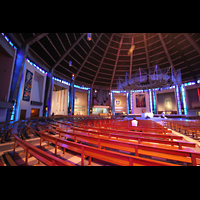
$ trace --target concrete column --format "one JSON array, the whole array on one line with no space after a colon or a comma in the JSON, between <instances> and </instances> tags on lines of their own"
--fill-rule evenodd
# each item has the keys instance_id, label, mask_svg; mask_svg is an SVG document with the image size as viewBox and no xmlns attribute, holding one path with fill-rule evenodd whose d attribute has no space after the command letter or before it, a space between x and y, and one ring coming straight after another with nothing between
<instances>
[{"instance_id":1,"label":"concrete column","mask_svg":"<svg viewBox=\"0 0 200 200\"><path fill-rule=\"evenodd\" d=\"M54 70L52 68L51 72L48 73L46 80L45 94L44 101L43 112L43 116L47 116L45 115L50 116L51 114L51 108L52 94L53 84L52 77L53 79L53 74ZM46 110L47 107L47 112Z\"/></svg>"},{"instance_id":2,"label":"concrete column","mask_svg":"<svg viewBox=\"0 0 200 200\"><path fill-rule=\"evenodd\" d=\"M69 92L70 99L68 111L68 115L74 115L74 101L75 93L74 86L74 82L73 79L70 85Z\"/></svg>"},{"instance_id":3,"label":"concrete column","mask_svg":"<svg viewBox=\"0 0 200 200\"><path fill-rule=\"evenodd\" d=\"M182 114L181 102L180 95L180 88L177 84L175 87L175 94L177 105L177 114Z\"/></svg>"},{"instance_id":4,"label":"concrete column","mask_svg":"<svg viewBox=\"0 0 200 200\"><path fill-rule=\"evenodd\" d=\"M28 54L29 45L24 43L20 49L19 47L16 57L16 59L13 74L11 87L10 94L9 102L15 103L14 102L18 95L19 91L19 89L21 78L25 63L27 54ZM6 120L10 120L10 109L7 110L7 115ZM17 113L17 110L16 111Z\"/></svg>"}]
</instances>

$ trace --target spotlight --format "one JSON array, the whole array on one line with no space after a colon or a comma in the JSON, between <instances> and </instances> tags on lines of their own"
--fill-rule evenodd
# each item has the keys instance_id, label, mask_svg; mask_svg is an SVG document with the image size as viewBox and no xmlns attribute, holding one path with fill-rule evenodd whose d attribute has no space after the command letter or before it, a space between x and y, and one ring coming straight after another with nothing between
<instances>
[{"instance_id":1,"label":"spotlight","mask_svg":"<svg viewBox=\"0 0 200 200\"><path fill-rule=\"evenodd\" d=\"M90 41L91 39L92 33L87 33L87 40Z\"/></svg>"},{"instance_id":2,"label":"spotlight","mask_svg":"<svg viewBox=\"0 0 200 200\"><path fill-rule=\"evenodd\" d=\"M134 50L135 49L135 45L132 45L127 54L127 55L131 55L131 54Z\"/></svg>"}]
</instances>

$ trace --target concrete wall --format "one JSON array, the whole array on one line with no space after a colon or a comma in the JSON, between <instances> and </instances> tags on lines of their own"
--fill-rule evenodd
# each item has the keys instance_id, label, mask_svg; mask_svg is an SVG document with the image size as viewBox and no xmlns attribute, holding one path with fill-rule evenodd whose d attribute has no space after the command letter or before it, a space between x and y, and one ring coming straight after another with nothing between
<instances>
[{"instance_id":1,"label":"concrete wall","mask_svg":"<svg viewBox=\"0 0 200 200\"><path fill-rule=\"evenodd\" d=\"M187 100L188 101L187 104L187 108L190 109L194 109L200 107L199 102L198 95L196 87L195 89L186 90Z\"/></svg>"},{"instance_id":2,"label":"concrete wall","mask_svg":"<svg viewBox=\"0 0 200 200\"><path fill-rule=\"evenodd\" d=\"M40 109L39 116L41 116L43 115L44 97L45 91L46 75L41 72L38 70L36 68L26 61L25 64L20 85L19 94L20 95L18 99L19 107L17 107L17 111L15 111L19 113L16 116L16 120L20 120L20 116L21 110L26 110L26 118L30 117L31 115L31 109L33 108ZM22 100L23 95L25 78L27 69L33 73L32 87L31 90L30 101L26 101ZM41 106L37 105L31 105L31 101L35 101L42 102L42 104Z\"/></svg>"}]
</instances>

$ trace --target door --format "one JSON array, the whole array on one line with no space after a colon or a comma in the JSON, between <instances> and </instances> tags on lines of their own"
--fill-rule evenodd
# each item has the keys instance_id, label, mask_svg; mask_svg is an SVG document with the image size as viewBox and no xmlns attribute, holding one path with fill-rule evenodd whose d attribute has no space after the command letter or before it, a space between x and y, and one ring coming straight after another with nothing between
<instances>
[{"instance_id":1,"label":"door","mask_svg":"<svg viewBox=\"0 0 200 200\"><path fill-rule=\"evenodd\" d=\"M20 116L20 120L25 120L26 116L26 110L21 110Z\"/></svg>"}]
</instances>

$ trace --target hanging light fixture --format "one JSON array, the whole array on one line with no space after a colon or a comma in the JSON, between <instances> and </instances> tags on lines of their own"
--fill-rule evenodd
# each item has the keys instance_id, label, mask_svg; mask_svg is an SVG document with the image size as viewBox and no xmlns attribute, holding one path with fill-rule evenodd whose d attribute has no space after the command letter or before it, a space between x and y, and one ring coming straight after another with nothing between
<instances>
[{"instance_id":1,"label":"hanging light fixture","mask_svg":"<svg viewBox=\"0 0 200 200\"><path fill-rule=\"evenodd\" d=\"M87 33L87 39L89 42L92 38L90 37L92 37L92 33Z\"/></svg>"},{"instance_id":2,"label":"hanging light fixture","mask_svg":"<svg viewBox=\"0 0 200 200\"><path fill-rule=\"evenodd\" d=\"M135 45L132 45L127 54L130 55L131 55L131 54L134 50L135 49Z\"/></svg>"},{"instance_id":3,"label":"hanging light fixture","mask_svg":"<svg viewBox=\"0 0 200 200\"><path fill-rule=\"evenodd\" d=\"M76 75L72 74L72 80L74 80L74 76Z\"/></svg>"},{"instance_id":4,"label":"hanging light fixture","mask_svg":"<svg viewBox=\"0 0 200 200\"><path fill-rule=\"evenodd\" d=\"M72 66L72 61L69 61L69 66Z\"/></svg>"}]
</instances>

